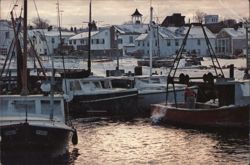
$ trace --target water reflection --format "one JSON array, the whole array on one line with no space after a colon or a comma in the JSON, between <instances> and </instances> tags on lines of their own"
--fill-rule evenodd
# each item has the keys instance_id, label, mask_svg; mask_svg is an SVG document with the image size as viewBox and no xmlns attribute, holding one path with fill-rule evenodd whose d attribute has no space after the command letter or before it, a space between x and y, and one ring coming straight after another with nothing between
<instances>
[{"instance_id":1,"label":"water reflection","mask_svg":"<svg viewBox=\"0 0 250 165\"><path fill-rule=\"evenodd\" d=\"M139 119L130 121L112 120L106 119L93 122L85 122L78 120L74 122L78 131L79 144L76 146L70 146L69 153L63 157L55 159L45 159L37 160L32 162L29 157L21 161L23 162L14 160L10 163L2 163L6 164L62 164L69 165L77 164L81 165L88 164L112 164L190 164L248 164L250 159L249 150L249 138L247 132L232 131L228 132L220 130L218 131L214 131L187 129L165 125L164 126L152 125L148 119Z\"/></svg>"},{"instance_id":2,"label":"water reflection","mask_svg":"<svg viewBox=\"0 0 250 165\"><path fill-rule=\"evenodd\" d=\"M76 164L102 164L103 161L106 164L169 164L173 163L182 164L193 164L194 162L198 164L225 164L229 162L243 164L247 164L249 160L249 143L248 134L243 132L239 132L235 134L224 132L211 132L188 129L184 129L167 126L152 126L150 122L146 120L131 121L133 122L106 121L90 123L78 123L77 127L80 133L79 141L80 141L78 146L80 155L76 161Z\"/></svg>"}]
</instances>

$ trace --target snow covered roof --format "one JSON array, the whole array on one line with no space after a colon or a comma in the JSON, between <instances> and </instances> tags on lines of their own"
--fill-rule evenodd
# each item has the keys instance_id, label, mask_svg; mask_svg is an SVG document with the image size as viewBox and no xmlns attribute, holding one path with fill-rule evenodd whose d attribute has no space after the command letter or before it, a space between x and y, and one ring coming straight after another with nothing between
<instances>
[{"instance_id":1,"label":"snow covered roof","mask_svg":"<svg viewBox=\"0 0 250 165\"><path fill-rule=\"evenodd\" d=\"M88 38L88 34L89 36L88 32L84 32L80 33L68 39L71 40L76 40ZM100 32L101 31L92 31L91 34L91 36L93 36Z\"/></svg>"},{"instance_id":2,"label":"snow covered roof","mask_svg":"<svg viewBox=\"0 0 250 165\"><path fill-rule=\"evenodd\" d=\"M167 29L173 33L176 38L185 36L185 35L187 32L189 28L190 27L167 27ZM203 32L202 28L197 26L193 26L195 27L192 27L189 33L189 34L188 38L205 38ZM208 37L209 38L216 38L216 36L206 27L204 27L205 30Z\"/></svg>"},{"instance_id":3,"label":"snow covered roof","mask_svg":"<svg viewBox=\"0 0 250 165\"><path fill-rule=\"evenodd\" d=\"M129 44L125 44L124 47L135 47L135 44L133 43L127 43Z\"/></svg>"},{"instance_id":4,"label":"snow covered roof","mask_svg":"<svg viewBox=\"0 0 250 165\"><path fill-rule=\"evenodd\" d=\"M11 29L12 31L12 26L10 22L6 20L0 20L0 31L6 30L10 30Z\"/></svg>"},{"instance_id":5,"label":"snow covered roof","mask_svg":"<svg viewBox=\"0 0 250 165\"><path fill-rule=\"evenodd\" d=\"M159 35L160 35L165 39L172 39L177 38L173 32L167 28L165 27L160 27L159 30Z\"/></svg>"},{"instance_id":6,"label":"snow covered roof","mask_svg":"<svg viewBox=\"0 0 250 165\"><path fill-rule=\"evenodd\" d=\"M233 28L225 28L221 30L224 31L228 34L234 39L245 39L246 37L246 29L244 28L239 28L236 30Z\"/></svg>"},{"instance_id":7,"label":"snow covered roof","mask_svg":"<svg viewBox=\"0 0 250 165\"><path fill-rule=\"evenodd\" d=\"M162 38L167 39L183 39L185 36L187 32L189 27L159 27L159 34ZM205 38L201 27L192 27L189 34L188 38ZM138 41L145 40L148 36L148 34L146 33L144 33L140 35L134 40ZM208 36L208 38L216 38L216 37L208 28L204 27L206 32Z\"/></svg>"},{"instance_id":8,"label":"snow covered roof","mask_svg":"<svg viewBox=\"0 0 250 165\"><path fill-rule=\"evenodd\" d=\"M114 26L116 30L118 30L119 33L124 34L141 34L146 32L147 30L148 32L148 25L146 24L125 24L123 25L116 25Z\"/></svg>"},{"instance_id":9,"label":"snow covered roof","mask_svg":"<svg viewBox=\"0 0 250 165\"><path fill-rule=\"evenodd\" d=\"M57 30L52 30L48 31L47 29L35 29L31 30L28 30L28 34L31 35L35 35L36 33L47 36L54 37L59 36L59 31ZM61 35L64 36L73 36L75 33L74 32L62 31L61 30Z\"/></svg>"},{"instance_id":10,"label":"snow covered roof","mask_svg":"<svg viewBox=\"0 0 250 165\"><path fill-rule=\"evenodd\" d=\"M136 41L140 41L145 40L148 36L148 34L146 33L144 33L140 35L134 40Z\"/></svg>"}]
</instances>

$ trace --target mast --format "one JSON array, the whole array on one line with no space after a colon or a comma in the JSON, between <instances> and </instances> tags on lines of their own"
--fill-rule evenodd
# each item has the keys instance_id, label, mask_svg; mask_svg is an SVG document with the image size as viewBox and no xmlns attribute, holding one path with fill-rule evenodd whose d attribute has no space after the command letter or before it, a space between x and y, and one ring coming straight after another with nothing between
<instances>
[{"instance_id":1,"label":"mast","mask_svg":"<svg viewBox=\"0 0 250 165\"><path fill-rule=\"evenodd\" d=\"M60 42L59 46L61 47L63 43L62 44L62 39L61 28L61 24L60 11L60 7L59 0L57 0L57 9L58 19L57 17L58 21L58 25L59 33Z\"/></svg>"},{"instance_id":2,"label":"mast","mask_svg":"<svg viewBox=\"0 0 250 165\"><path fill-rule=\"evenodd\" d=\"M2 11L1 4L1 0L0 1L0 21L1 19L1 9Z\"/></svg>"},{"instance_id":3,"label":"mast","mask_svg":"<svg viewBox=\"0 0 250 165\"><path fill-rule=\"evenodd\" d=\"M88 31L89 29L88 34L88 71L90 75L91 71L91 37L92 23L92 0L90 0L89 7L89 18L88 29L89 27Z\"/></svg>"},{"instance_id":4,"label":"mast","mask_svg":"<svg viewBox=\"0 0 250 165\"><path fill-rule=\"evenodd\" d=\"M246 59L247 59L246 66L247 69L250 70L250 0L249 1L249 7L248 11L249 9L249 14L248 19L246 23L246 54L247 52Z\"/></svg>"},{"instance_id":5,"label":"mast","mask_svg":"<svg viewBox=\"0 0 250 165\"><path fill-rule=\"evenodd\" d=\"M27 78L27 19L28 9L27 0L24 0L24 13L23 30L23 45L24 43L23 57L22 78L22 88L21 95L25 95L24 96L28 95L28 91Z\"/></svg>"},{"instance_id":6,"label":"mast","mask_svg":"<svg viewBox=\"0 0 250 165\"><path fill-rule=\"evenodd\" d=\"M149 51L150 55L149 53L150 57L150 78L152 75L152 34L153 30L152 27L153 29L152 25L153 13L153 8L150 4L151 8L150 6L150 16L149 31Z\"/></svg>"}]
</instances>

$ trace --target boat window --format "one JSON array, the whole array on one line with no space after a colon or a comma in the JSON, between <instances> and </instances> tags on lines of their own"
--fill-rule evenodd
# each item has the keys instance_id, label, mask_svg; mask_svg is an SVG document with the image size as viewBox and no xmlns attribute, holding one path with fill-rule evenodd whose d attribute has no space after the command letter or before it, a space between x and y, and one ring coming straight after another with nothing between
<instances>
[{"instance_id":1,"label":"boat window","mask_svg":"<svg viewBox=\"0 0 250 165\"><path fill-rule=\"evenodd\" d=\"M59 100L55 100L53 106L51 106L51 101L49 100L42 100L41 103L41 113L45 115L48 115L48 118L50 114L53 109L53 112L54 116L59 117L63 117L62 110L63 107L61 105L61 101Z\"/></svg>"},{"instance_id":2,"label":"boat window","mask_svg":"<svg viewBox=\"0 0 250 165\"><path fill-rule=\"evenodd\" d=\"M153 83L160 83L160 80L157 78L152 78L151 81Z\"/></svg>"},{"instance_id":3,"label":"boat window","mask_svg":"<svg viewBox=\"0 0 250 165\"><path fill-rule=\"evenodd\" d=\"M102 88L101 84L98 80L98 82L93 82L96 88Z\"/></svg>"},{"instance_id":4,"label":"boat window","mask_svg":"<svg viewBox=\"0 0 250 165\"><path fill-rule=\"evenodd\" d=\"M72 81L74 82L70 82L70 90L73 91L77 90L81 90L80 82L78 81Z\"/></svg>"},{"instance_id":5,"label":"boat window","mask_svg":"<svg viewBox=\"0 0 250 165\"><path fill-rule=\"evenodd\" d=\"M138 80L145 83L149 83L149 80L147 79L140 79Z\"/></svg>"},{"instance_id":6,"label":"boat window","mask_svg":"<svg viewBox=\"0 0 250 165\"><path fill-rule=\"evenodd\" d=\"M108 89L111 88L109 81L105 80L107 81L102 81L102 85L104 89Z\"/></svg>"},{"instance_id":7,"label":"boat window","mask_svg":"<svg viewBox=\"0 0 250 165\"><path fill-rule=\"evenodd\" d=\"M12 102L12 103L14 107L14 112L21 113L25 114L27 110L27 113L36 113L35 108L35 101L33 100L16 100Z\"/></svg>"},{"instance_id":8,"label":"boat window","mask_svg":"<svg viewBox=\"0 0 250 165\"><path fill-rule=\"evenodd\" d=\"M86 92L90 92L95 90L96 88L95 84L92 82L81 81L82 89L82 91Z\"/></svg>"},{"instance_id":9,"label":"boat window","mask_svg":"<svg viewBox=\"0 0 250 165\"><path fill-rule=\"evenodd\" d=\"M8 113L9 108L8 107L8 100L4 100L0 99L0 106L1 104L0 114L3 114Z\"/></svg>"}]
</instances>

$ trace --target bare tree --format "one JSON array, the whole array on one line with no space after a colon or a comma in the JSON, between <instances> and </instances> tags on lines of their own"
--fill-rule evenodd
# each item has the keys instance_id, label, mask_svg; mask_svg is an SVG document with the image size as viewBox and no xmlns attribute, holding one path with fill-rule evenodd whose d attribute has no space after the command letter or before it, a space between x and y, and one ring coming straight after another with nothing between
<instances>
[{"instance_id":1,"label":"bare tree","mask_svg":"<svg viewBox=\"0 0 250 165\"><path fill-rule=\"evenodd\" d=\"M207 14L203 12L202 12L199 10L198 9L195 13L194 20L196 22L202 23L204 18Z\"/></svg>"},{"instance_id":2,"label":"bare tree","mask_svg":"<svg viewBox=\"0 0 250 165\"><path fill-rule=\"evenodd\" d=\"M35 28L44 29L49 27L49 21L46 19L39 18L37 17L38 18L33 18L32 23L34 24Z\"/></svg>"}]
</instances>

